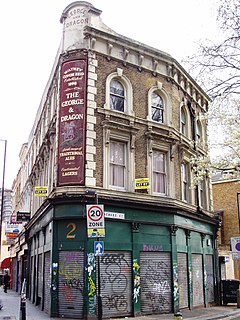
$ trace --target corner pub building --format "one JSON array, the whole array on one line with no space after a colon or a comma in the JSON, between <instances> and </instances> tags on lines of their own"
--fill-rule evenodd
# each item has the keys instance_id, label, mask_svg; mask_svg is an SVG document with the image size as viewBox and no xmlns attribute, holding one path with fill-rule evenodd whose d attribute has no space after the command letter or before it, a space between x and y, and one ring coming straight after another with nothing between
<instances>
[{"instance_id":1,"label":"corner pub building","mask_svg":"<svg viewBox=\"0 0 240 320\"><path fill-rule=\"evenodd\" d=\"M86 1L77 1L67 6L63 12L60 20L63 25L62 39L50 77L44 92L28 142L24 144L20 153L21 167L15 182L15 212L30 212L31 217L11 248L13 289L19 292L24 277L27 281L27 298L52 317L97 319L102 304L102 317L106 318L177 312L183 308L206 307L216 302L218 277L216 237L219 222L213 214L209 178L206 171L195 188L190 187L195 178L197 165L192 165L192 158L205 158L208 152L205 114L208 110L209 98L178 62L168 54L116 33L101 21L101 11ZM47 193L39 197L34 194L36 187L47 188Z\"/></svg>"}]
</instances>

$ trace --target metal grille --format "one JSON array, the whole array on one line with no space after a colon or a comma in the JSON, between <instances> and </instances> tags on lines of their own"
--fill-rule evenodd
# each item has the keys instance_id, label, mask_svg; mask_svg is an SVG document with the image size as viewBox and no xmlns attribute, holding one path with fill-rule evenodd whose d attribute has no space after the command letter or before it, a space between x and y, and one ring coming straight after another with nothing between
<instances>
[{"instance_id":1,"label":"metal grille","mask_svg":"<svg viewBox=\"0 0 240 320\"><path fill-rule=\"evenodd\" d=\"M83 318L83 285L84 263L84 253L81 251L59 251L59 290L58 294L59 308L59 317L76 318Z\"/></svg>"},{"instance_id":2,"label":"metal grille","mask_svg":"<svg viewBox=\"0 0 240 320\"><path fill-rule=\"evenodd\" d=\"M202 306L204 303L203 282L203 278L202 255L196 254L192 254L192 270L193 290L193 306Z\"/></svg>"},{"instance_id":3,"label":"metal grille","mask_svg":"<svg viewBox=\"0 0 240 320\"><path fill-rule=\"evenodd\" d=\"M20 294L21 292L21 288L22 284L21 281L21 277L20 277L22 274L22 264L20 259L17 263L18 265L18 271L17 280L18 284L17 282L18 293Z\"/></svg>"},{"instance_id":4,"label":"metal grille","mask_svg":"<svg viewBox=\"0 0 240 320\"><path fill-rule=\"evenodd\" d=\"M171 262L170 253L166 252L141 252L140 257L140 263L141 293L141 311L146 314L149 313L166 313L171 312L172 308L172 283L171 266Z\"/></svg>"},{"instance_id":5,"label":"metal grille","mask_svg":"<svg viewBox=\"0 0 240 320\"><path fill-rule=\"evenodd\" d=\"M35 289L35 260L36 260L35 256L32 256L31 259L31 271L30 275L31 279L31 286L30 293L31 301L35 302L34 301Z\"/></svg>"},{"instance_id":6,"label":"metal grille","mask_svg":"<svg viewBox=\"0 0 240 320\"><path fill-rule=\"evenodd\" d=\"M12 289L15 291L17 291L17 261L15 257L12 261Z\"/></svg>"},{"instance_id":7,"label":"metal grille","mask_svg":"<svg viewBox=\"0 0 240 320\"><path fill-rule=\"evenodd\" d=\"M226 267L225 263L218 262L220 263L220 276L221 280L226 280L227 279L226 276Z\"/></svg>"},{"instance_id":8,"label":"metal grille","mask_svg":"<svg viewBox=\"0 0 240 320\"><path fill-rule=\"evenodd\" d=\"M189 299L188 292L188 273L187 258L187 254L185 253L178 253L178 277L179 297L179 304L180 308L184 308L188 307L188 297Z\"/></svg>"},{"instance_id":9,"label":"metal grille","mask_svg":"<svg viewBox=\"0 0 240 320\"><path fill-rule=\"evenodd\" d=\"M207 282L207 286L208 298L208 302L214 302L214 281L213 264L213 256L211 255L206 255L206 264Z\"/></svg>"},{"instance_id":10,"label":"metal grille","mask_svg":"<svg viewBox=\"0 0 240 320\"><path fill-rule=\"evenodd\" d=\"M50 302L51 282L51 277L50 258L50 251L45 253L44 266L44 311L48 314L50 314Z\"/></svg>"},{"instance_id":11,"label":"metal grille","mask_svg":"<svg viewBox=\"0 0 240 320\"><path fill-rule=\"evenodd\" d=\"M38 297L41 298L42 298L42 292L43 284L42 269L42 254L39 254L38 257Z\"/></svg>"},{"instance_id":12,"label":"metal grille","mask_svg":"<svg viewBox=\"0 0 240 320\"><path fill-rule=\"evenodd\" d=\"M123 251L115 251L109 252L109 251L104 253L104 256L100 257L100 268L101 290L103 313L103 317L110 317L127 316L131 315L132 311L132 276L131 272L132 268L131 257L131 253Z\"/></svg>"}]
</instances>

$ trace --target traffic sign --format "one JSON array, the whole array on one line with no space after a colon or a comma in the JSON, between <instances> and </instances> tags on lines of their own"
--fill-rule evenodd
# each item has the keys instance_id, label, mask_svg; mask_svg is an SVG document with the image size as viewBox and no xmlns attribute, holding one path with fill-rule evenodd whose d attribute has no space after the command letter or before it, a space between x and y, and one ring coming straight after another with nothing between
<instances>
[{"instance_id":1,"label":"traffic sign","mask_svg":"<svg viewBox=\"0 0 240 320\"><path fill-rule=\"evenodd\" d=\"M105 227L104 210L104 206L102 205L95 204L93 205L88 205L86 206L87 216L87 221L88 237L91 238L101 237L105 237Z\"/></svg>"},{"instance_id":2,"label":"traffic sign","mask_svg":"<svg viewBox=\"0 0 240 320\"><path fill-rule=\"evenodd\" d=\"M104 242L102 241L94 241L94 252L95 256L102 256L104 253Z\"/></svg>"},{"instance_id":3,"label":"traffic sign","mask_svg":"<svg viewBox=\"0 0 240 320\"><path fill-rule=\"evenodd\" d=\"M240 237L232 237L231 240L232 253L239 253L240 251Z\"/></svg>"}]
</instances>

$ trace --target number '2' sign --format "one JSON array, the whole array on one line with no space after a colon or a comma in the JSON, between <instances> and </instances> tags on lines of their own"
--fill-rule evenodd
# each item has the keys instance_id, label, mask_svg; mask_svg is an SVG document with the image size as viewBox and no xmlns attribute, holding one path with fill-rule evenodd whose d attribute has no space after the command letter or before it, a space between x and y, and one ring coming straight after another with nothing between
<instances>
[{"instance_id":1,"label":"number '2' sign","mask_svg":"<svg viewBox=\"0 0 240 320\"><path fill-rule=\"evenodd\" d=\"M99 205L95 204L97 205L88 205L86 206L87 216L87 223L88 233L88 237L94 238L95 237L104 237L105 235L105 228L104 211L104 207L103 205Z\"/></svg>"}]
</instances>

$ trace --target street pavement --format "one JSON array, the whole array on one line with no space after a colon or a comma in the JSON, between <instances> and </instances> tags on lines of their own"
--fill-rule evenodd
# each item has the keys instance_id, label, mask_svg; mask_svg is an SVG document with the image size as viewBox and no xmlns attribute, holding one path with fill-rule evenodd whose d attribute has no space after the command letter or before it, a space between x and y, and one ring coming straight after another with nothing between
<instances>
[{"instance_id":1,"label":"street pavement","mask_svg":"<svg viewBox=\"0 0 240 320\"><path fill-rule=\"evenodd\" d=\"M228 320L233 319L240 319L240 308L237 308L237 304L229 304L226 306L221 306L205 308L201 308L192 310L186 310L182 311L182 319L195 320L203 320L226 319ZM0 310L0 320L21 320L20 303L20 295L15 292L9 289L7 293L4 293L3 289L4 288L0 287L0 299L3 306L2 310ZM60 320L60 318L51 318L43 311L42 311L28 300L26 302L26 320ZM111 320L121 320L125 319L132 320L175 320L174 314L165 314L163 315L154 315L135 317L116 318ZM64 319L67 320L67 318Z\"/></svg>"}]
</instances>

